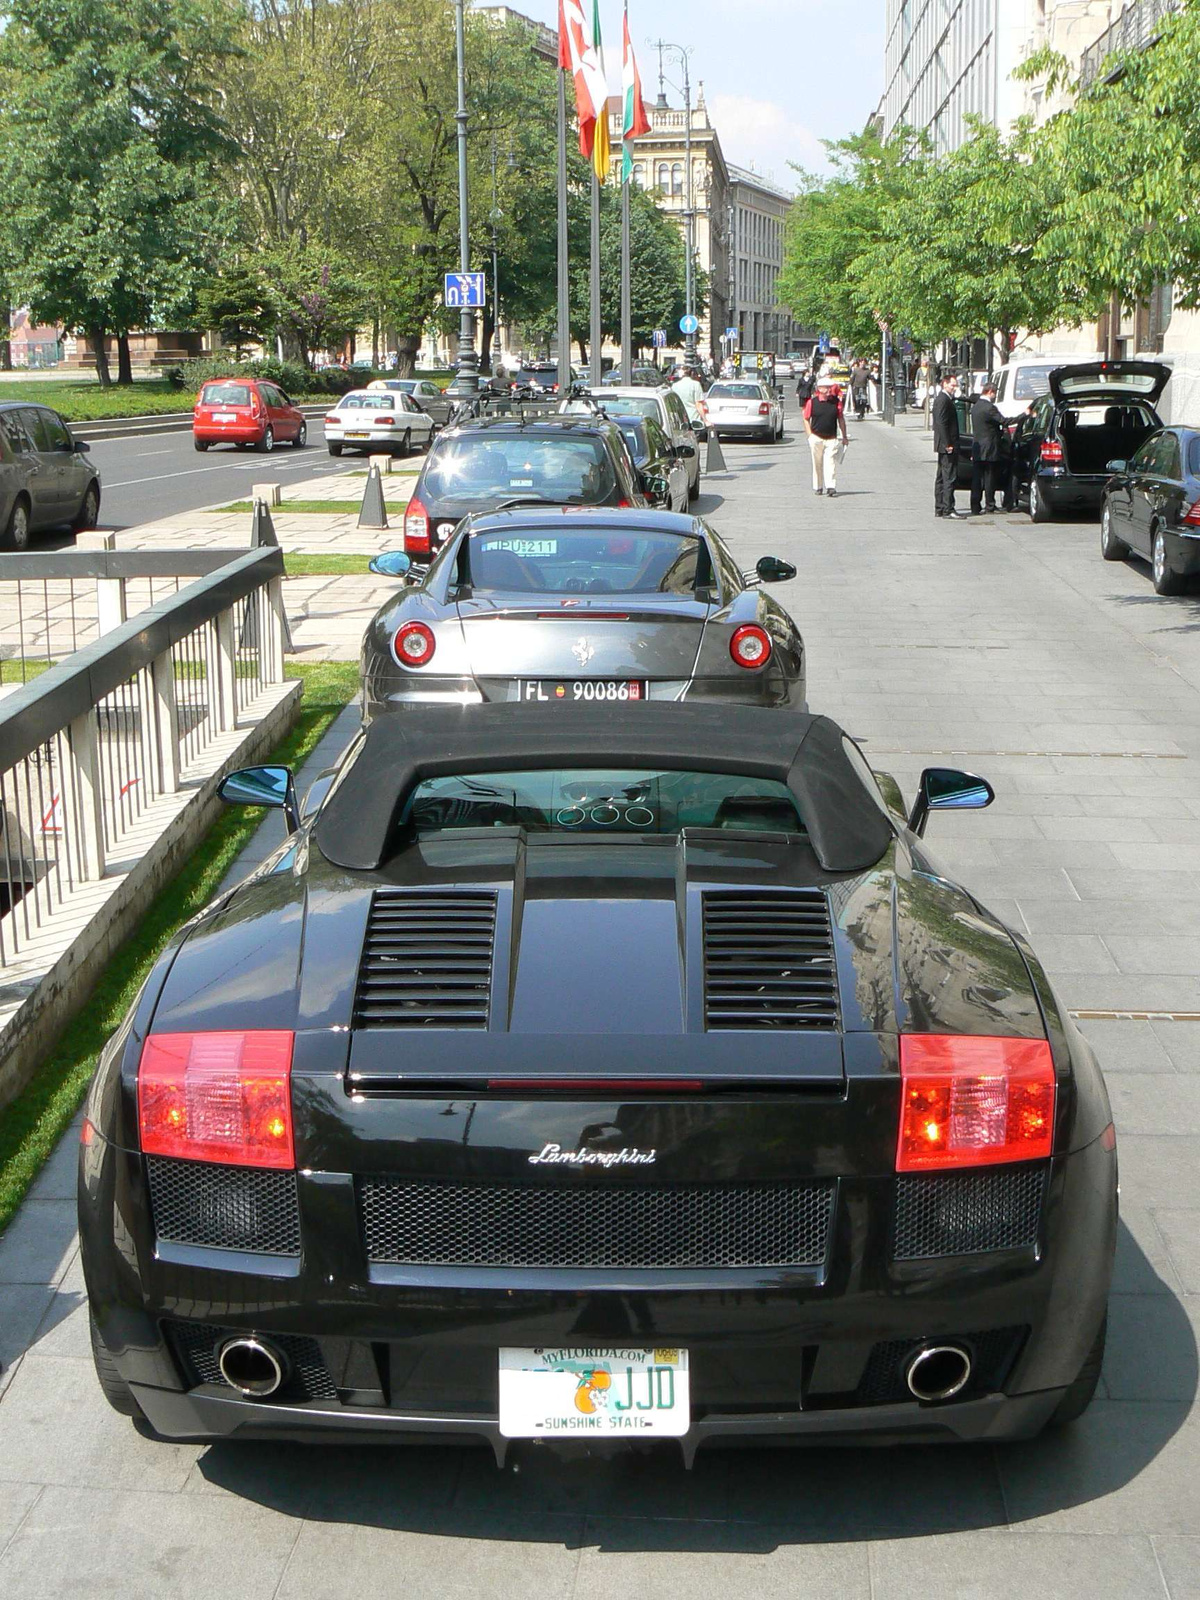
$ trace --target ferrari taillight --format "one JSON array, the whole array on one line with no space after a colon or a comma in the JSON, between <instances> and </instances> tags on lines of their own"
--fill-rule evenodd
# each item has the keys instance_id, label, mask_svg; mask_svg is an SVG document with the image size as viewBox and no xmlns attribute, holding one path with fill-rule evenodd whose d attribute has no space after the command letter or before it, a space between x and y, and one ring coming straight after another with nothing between
<instances>
[{"instance_id":1,"label":"ferrari taillight","mask_svg":"<svg viewBox=\"0 0 1200 1600\"><path fill-rule=\"evenodd\" d=\"M902 1172L941 1170L1046 1158L1051 1155L1056 1083L1048 1041L998 1037L921 1034L900 1036L902 1100L895 1170Z\"/></svg>"},{"instance_id":2,"label":"ferrari taillight","mask_svg":"<svg viewBox=\"0 0 1200 1600\"><path fill-rule=\"evenodd\" d=\"M291 1170L295 1164L290 1088L293 1041L292 1031L265 1031L150 1034L145 1041L138 1071L138 1109L140 1144L144 1153L215 1163Z\"/></svg>"},{"instance_id":3,"label":"ferrari taillight","mask_svg":"<svg viewBox=\"0 0 1200 1600\"><path fill-rule=\"evenodd\" d=\"M396 658L404 665L412 667L422 667L432 659L436 646L435 636L428 625L411 620L399 628L393 642Z\"/></svg>"},{"instance_id":4,"label":"ferrari taillight","mask_svg":"<svg viewBox=\"0 0 1200 1600\"><path fill-rule=\"evenodd\" d=\"M771 639L764 629L756 625L743 625L735 630L730 641L730 654L734 662L741 667L751 669L762 667L769 661L772 651Z\"/></svg>"},{"instance_id":5,"label":"ferrari taillight","mask_svg":"<svg viewBox=\"0 0 1200 1600\"><path fill-rule=\"evenodd\" d=\"M1040 448L1040 459L1044 462L1050 464L1062 464L1064 460L1064 451L1063 446L1059 441L1044 440Z\"/></svg>"},{"instance_id":6,"label":"ferrari taillight","mask_svg":"<svg viewBox=\"0 0 1200 1600\"><path fill-rule=\"evenodd\" d=\"M413 497L407 505L404 521L404 538L405 552L411 556L427 556L431 554L430 524L427 510L417 498Z\"/></svg>"}]
</instances>

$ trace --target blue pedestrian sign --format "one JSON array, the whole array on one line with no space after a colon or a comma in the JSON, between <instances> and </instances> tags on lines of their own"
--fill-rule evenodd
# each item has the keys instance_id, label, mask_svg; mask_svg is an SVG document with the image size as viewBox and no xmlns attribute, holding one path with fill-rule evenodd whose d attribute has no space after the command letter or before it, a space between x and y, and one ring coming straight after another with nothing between
<instances>
[{"instance_id":1,"label":"blue pedestrian sign","mask_svg":"<svg viewBox=\"0 0 1200 1600\"><path fill-rule=\"evenodd\" d=\"M667 343L667 335L665 329L654 329L652 336L653 348L665 348Z\"/></svg>"},{"instance_id":2,"label":"blue pedestrian sign","mask_svg":"<svg viewBox=\"0 0 1200 1600\"><path fill-rule=\"evenodd\" d=\"M828 333L822 332L819 338L819 349L820 353L825 354L829 352L831 345L830 337Z\"/></svg>"},{"instance_id":3,"label":"blue pedestrian sign","mask_svg":"<svg viewBox=\"0 0 1200 1600\"><path fill-rule=\"evenodd\" d=\"M686 336L697 332L700 326L698 317L689 314L681 318L679 323L680 329Z\"/></svg>"},{"instance_id":4,"label":"blue pedestrian sign","mask_svg":"<svg viewBox=\"0 0 1200 1600\"><path fill-rule=\"evenodd\" d=\"M474 308L483 308L486 303L486 293L485 276L484 272L450 272L445 274L444 283L444 303L447 308L455 309Z\"/></svg>"},{"instance_id":5,"label":"blue pedestrian sign","mask_svg":"<svg viewBox=\"0 0 1200 1600\"><path fill-rule=\"evenodd\" d=\"M739 335L739 330L735 327L728 327L725 331L725 336L727 340L733 341L738 339Z\"/></svg>"}]
</instances>

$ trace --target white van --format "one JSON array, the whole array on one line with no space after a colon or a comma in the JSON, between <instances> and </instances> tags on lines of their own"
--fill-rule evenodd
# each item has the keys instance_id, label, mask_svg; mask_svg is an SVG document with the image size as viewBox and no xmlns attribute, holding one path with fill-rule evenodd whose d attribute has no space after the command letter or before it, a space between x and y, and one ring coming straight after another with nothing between
<instances>
[{"instance_id":1,"label":"white van","mask_svg":"<svg viewBox=\"0 0 1200 1600\"><path fill-rule=\"evenodd\" d=\"M993 375L997 388L995 402L1005 419L1016 419L1023 415L1031 402L1049 393L1049 374L1060 367L1093 364L1104 358L1095 351L1087 352L1023 356L1012 359Z\"/></svg>"}]
</instances>

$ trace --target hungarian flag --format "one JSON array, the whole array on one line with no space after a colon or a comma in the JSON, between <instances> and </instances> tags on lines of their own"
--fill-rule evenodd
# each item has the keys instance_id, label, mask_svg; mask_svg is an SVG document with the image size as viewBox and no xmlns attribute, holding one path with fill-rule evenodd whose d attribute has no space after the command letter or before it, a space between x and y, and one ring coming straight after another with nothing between
<instances>
[{"instance_id":1,"label":"hungarian flag","mask_svg":"<svg viewBox=\"0 0 1200 1600\"><path fill-rule=\"evenodd\" d=\"M623 88L622 183L630 181L633 164L630 146L632 140L649 132L651 126L643 101L641 80L630 38L628 24L628 12L626 6L623 21L623 57L622 80Z\"/></svg>"},{"instance_id":2,"label":"hungarian flag","mask_svg":"<svg viewBox=\"0 0 1200 1600\"><path fill-rule=\"evenodd\" d=\"M559 66L573 74L581 155L590 160L601 184L607 179L610 161L610 148L607 117L607 87L603 63L598 0L593 0L590 24L584 20L584 0L559 0Z\"/></svg>"}]
</instances>

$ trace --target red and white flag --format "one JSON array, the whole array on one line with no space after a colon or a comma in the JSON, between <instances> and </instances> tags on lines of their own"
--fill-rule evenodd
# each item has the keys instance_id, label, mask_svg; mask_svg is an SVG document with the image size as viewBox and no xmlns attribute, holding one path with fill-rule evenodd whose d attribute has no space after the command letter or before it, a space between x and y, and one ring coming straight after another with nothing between
<instances>
[{"instance_id":1,"label":"red and white flag","mask_svg":"<svg viewBox=\"0 0 1200 1600\"><path fill-rule=\"evenodd\" d=\"M559 0L559 66L573 73L581 154L591 162L601 182L607 177L609 154L607 115L607 89L599 33L598 3L593 0L591 20L585 20L583 0Z\"/></svg>"}]
</instances>

